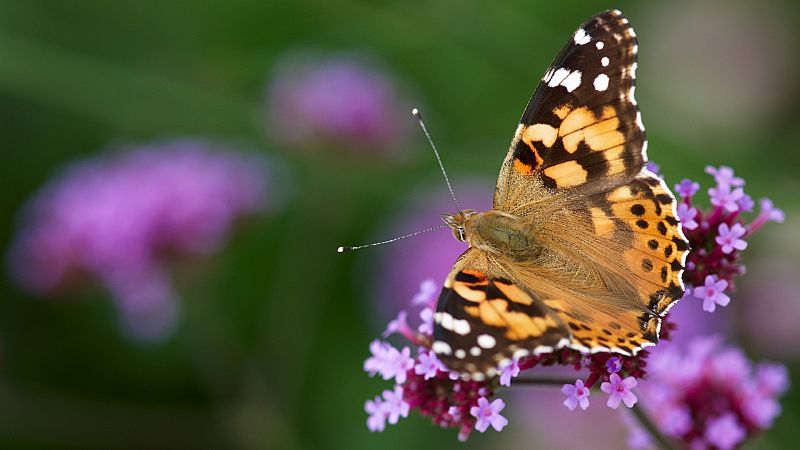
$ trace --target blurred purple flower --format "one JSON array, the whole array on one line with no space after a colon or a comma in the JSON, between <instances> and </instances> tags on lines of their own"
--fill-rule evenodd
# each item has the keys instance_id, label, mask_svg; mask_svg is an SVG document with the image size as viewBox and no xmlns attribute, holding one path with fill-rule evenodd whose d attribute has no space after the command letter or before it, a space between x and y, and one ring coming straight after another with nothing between
<instances>
[{"instance_id":1,"label":"blurred purple flower","mask_svg":"<svg viewBox=\"0 0 800 450\"><path fill-rule=\"evenodd\" d=\"M707 442L720 450L730 450L736 447L746 436L746 432L734 414L727 413L723 415L709 420L705 432L704 436Z\"/></svg>"},{"instance_id":2,"label":"blurred purple flower","mask_svg":"<svg viewBox=\"0 0 800 450\"><path fill-rule=\"evenodd\" d=\"M470 414L477 419L474 428L478 431L482 433L486 431L490 425L499 432L508 424L508 420L499 413L505 408L505 402L501 399L496 399L490 403L485 397L480 397L477 402L477 406L473 406L470 410Z\"/></svg>"},{"instance_id":3,"label":"blurred purple flower","mask_svg":"<svg viewBox=\"0 0 800 450\"><path fill-rule=\"evenodd\" d=\"M48 295L65 286L77 275L88 274L100 280L112 293L120 311L125 331L136 339L156 339L168 335L176 322L178 312L177 295L172 287L166 266L165 254L206 256L220 248L237 219L276 205L278 198L267 200L268 165L257 156L214 151L215 146L205 141L185 139L152 144L144 147L132 148L73 164L39 190L22 211L19 230L9 254L10 267L15 278L23 288L40 295Z\"/></svg>"},{"instance_id":4,"label":"blurred purple flower","mask_svg":"<svg viewBox=\"0 0 800 450\"><path fill-rule=\"evenodd\" d=\"M324 56L295 52L285 56L276 63L273 76L268 89L268 119L271 132L279 141L294 147L313 148L330 151L332 146L336 149L353 152L380 154L396 154L405 147L410 123L410 106L402 97L397 83L389 73L362 57L352 54L337 54Z\"/></svg>"},{"instance_id":5,"label":"blurred purple flower","mask_svg":"<svg viewBox=\"0 0 800 450\"><path fill-rule=\"evenodd\" d=\"M368 429L372 432L382 432L385 428L385 424L387 416L381 400L379 396L376 396L374 400L366 400L364 408L368 415L367 424Z\"/></svg>"},{"instance_id":6,"label":"blurred purple flower","mask_svg":"<svg viewBox=\"0 0 800 450\"><path fill-rule=\"evenodd\" d=\"M434 352L423 349L421 349L418 356L418 361L414 368L416 374L423 376L425 380L429 380L437 375L439 371L444 372L448 371L442 362L438 358Z\"/></svg>"},{"instance_id":7,"label":"blurred purple flower","mask_svg":"<svg viewBox=\"0 0 800 450\"><path fill-rule=\"evenodd\" d=\"M370 345L371 356L364 361L364 371L368 372L371 377L379 372L384 380L395 379L397 383L401 383L405 382L407 374L406 372L414 367L414 360L410 356L410 348L405 346L402 350L398 350L389 344L375 339Z\"/></svg>"},{"instance_id":8,"label":"blurred purple flower","mask_svg":"<svg viewBox=\"0 0 800 450\"><path fill-rule=\"evenodd\" d=\"M752 364L740 349L733 347L723 347L719 337L698 337L683 350L673 346L652 353L648 370L649 378L640 385L639 391L644 407L664 434L679 439L690 448L734 448L747 437L758 433L769 427L773 419L781 412L777 397L789 386L782 366L774 364ZM764 387L769 385L781 387L776 391ZM762 377L771 378L765 384Z\"/></svg>"},{"instance_id":9,"label":"blurred purple flower","mask_svg":"<svg viewBox=\"0 0 800 450\"><path fill-rule=\"evenodd\" d=\"M389 424L396 424L400 417L408 417L410 408L408 403L403 400L403 388L400 386L395 386L394 391L384 390L383 393L384 402L382 407L387 415Z\"/></svg>"}]
</instances>

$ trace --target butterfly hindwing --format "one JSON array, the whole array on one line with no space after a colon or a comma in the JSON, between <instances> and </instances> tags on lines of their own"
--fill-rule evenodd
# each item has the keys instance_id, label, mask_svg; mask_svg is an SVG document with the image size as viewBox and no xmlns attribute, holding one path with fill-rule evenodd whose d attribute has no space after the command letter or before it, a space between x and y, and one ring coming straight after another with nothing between
<instances>
[{"instance_id":1,"label":"butterfly hindwing","mask_svg":"<svg viewBox=\"0 0 800 450\"><path fill-rule=\"evenodd\" d=\"M507 363L512 357L519 357L533 353L548 352L568 344L570 334L565 325L531 290L508 279L501 268L492 262L489 256L477 249L469 249L459 260L448 277L439 298L434 319L434 330L432 348L440 359L452 370L461 373L468 373L477 379L485 375L494 376L497 367Z\"/></svg>"}]
</instances>

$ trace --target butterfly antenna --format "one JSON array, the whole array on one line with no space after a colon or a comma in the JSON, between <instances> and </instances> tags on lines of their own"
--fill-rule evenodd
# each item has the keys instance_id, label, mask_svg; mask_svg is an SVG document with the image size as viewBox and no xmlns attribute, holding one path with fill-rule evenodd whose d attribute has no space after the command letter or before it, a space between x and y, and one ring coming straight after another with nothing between
<instances>
[{"instance_id":1,"label":"butterfly antenna","mask_svg":"<svg viewBox=\"0 0 800 450\"><path fill-rule=\"evenodd\" d=\"M412 233L402 236L383 241L357 246L342 246L338 247L337 252L341 253L353 251L363 248L377 246L394 242L411 237L413 237L427 232L436 230L447 227L446 223L436 226L432 227Z\"/></svg>"},{"instance_id":2,"label":"butterfly antenna","mask_svg":"<svg viewBox=\"0 0 800 450\"><path fill-rule=\"evenodd\" d=\"M461 213L461 209L455 195L447 174L445 170L439 153L433 141L432 140L418 108L412 108L412 115L416 118L434 153L454 203L459 213Z\"/></svg>"}]
</instances>

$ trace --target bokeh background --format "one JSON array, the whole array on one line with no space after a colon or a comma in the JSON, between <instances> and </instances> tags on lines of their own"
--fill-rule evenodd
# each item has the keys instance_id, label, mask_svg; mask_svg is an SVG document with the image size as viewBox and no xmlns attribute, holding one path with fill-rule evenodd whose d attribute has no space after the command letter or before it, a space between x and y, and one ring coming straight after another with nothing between
<instances>
[{"instance_id":1,"label":"bokeh background","mask_svg":"<svg viewBox=\"0 0 800 450\"><path fill-rule=\"evenodd\" d=\"M114 1L0 0L0 244L6 262L0 282L0 448L401 448L601 448L619 448L623 433L620 418L598 406L585 413L566 414L557 393L534 390L509 400L511 426L502 433L474 434L467 444L457 444L454 430L439 430L415 415L378 435L367 432L363 402L389 386L361 371L368 344L428 277L440 282L460 248L445 229L394 245L341 255L336 246L368 242L439 224L438 214L451 208L432 155L408 113L412 104L421 107L464 207L488 208L494 179L523 106L552 58L579 23L600 10L619 7L630 19L640 40L637 94L650 140L649 153L671 185L687 176L711 184L703 166L726 164L747 180L747 192L755 198L768 196L788 214L784 225L768 224L743 255L748 269L724 314L707 315L695 304L679 306L704 328L723 332L753 357L788 363L794 384L800 382L800 199L799 5L791 1L568 2L503 0L498 2L311 0L288 2L264 0L196 1ZM38 291L20 281L12 248L30 225L23 212L43 186L77 161L100 161L143 148L162 155L175 140L196 142L207 151L238 158L256 158L267 175L258 193L263 209L225 212L232 223L220 229L217 243L202 251L173 243L185 230L154 228L159 273L175 309L149 309L136 320L155 320L156 332L137 332L118 293L94 273L81 273L56 288ZM784 412L771 431L748 448L791 448L799 437L800 394L793 388L783 400ZM129 215L128 204L144 197L134 179L112 203ZM226 202L201 190L190 198ZM45 253L42 265L59 258ZM185 199L163 208L181 208Z\"/></svg>"}]
</instances>

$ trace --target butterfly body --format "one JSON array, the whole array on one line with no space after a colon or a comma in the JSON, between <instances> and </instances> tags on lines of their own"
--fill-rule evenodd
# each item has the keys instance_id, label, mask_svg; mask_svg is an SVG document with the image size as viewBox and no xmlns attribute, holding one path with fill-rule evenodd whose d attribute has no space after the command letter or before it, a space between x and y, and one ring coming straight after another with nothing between
<instances>
[{"instance_id":1,"label":"butterfly body","mask_svg":"<svg viewBox=\"0 0 800 450\"><path fill-rule=\"evenodd\" d=\"M527 106L502 165L491 210L484 212L468 210L442 215L457 240L469 243L469 248L457 260L441 291L435 315L432 348L450 369L477 380L492 375L513 359L566 347L585 352L614 352L629 355L657 342L662 317L683 294L682 271L689 248L676 215L674 197L664 182L645 168L647 141L634 93L637 45L634 31L620 12L615 10L594 15L576 31L547 70Z\"/></svg>"}]
</instances>

